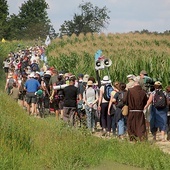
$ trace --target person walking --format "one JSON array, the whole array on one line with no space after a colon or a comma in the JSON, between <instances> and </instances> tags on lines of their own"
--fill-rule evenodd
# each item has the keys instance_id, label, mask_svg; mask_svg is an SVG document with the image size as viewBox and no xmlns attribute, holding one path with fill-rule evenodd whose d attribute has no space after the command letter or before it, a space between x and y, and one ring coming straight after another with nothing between
<instances>
[{"instance_id":1,"label":"person walking","mask_svg":"<svg viewBox=\"0 0 170 170\"><path fill-rule=\"evenodd\" d=\"M165 140L165 134L167 126L167 118L168 106L169 100L167 95L166 92L163 91L162 87L162 83L160 81L156 81L154 84L154 86L155 90L152 92L151 93L148 100L146 105L145 106L145 110L151 103L150 127L151 132L153 136L153 140L156 140L156 137L158 129L160 130L161 134L161 141L164 142Z\"/></svg>"},{"instance_id":2,"label":"person walking","mask_svg":"<svg viewBox=\"0 0 170 170\"><path fill-rule=\"evenodd\" d=\"M83 100L85 104L85 110L87 118L87 126L89 130L93 133L95 132L95 113L97 109L98 94L96 90L93 87L93 83L91 80L87 82L87 87L83 94Z\"/></svg>"},{"instance_id":3,"label":"person walking","mask_svg":"<svg viewBox=\"0 0 170 170\"><path fill-rule=\"evenodd\" d=\"M146 139L147 138L146 133L146 129L145 116L143 111L145 106L147 102L147 97L146 93L142 88L139 83L139 77L136 77L134 80L134 87L130 88L129 89L126 94L125 97L124 102L128 104L129 112L127 118L127 129L130 140L131 141L135 141L139 140L141 141Z\"/></svg>"},{"instance_id":4,"label":"person walking","mask_svg":"<svg viewBox=\"0 0 170 170\"><path fill-rule=\"evenodd\" d=\"M37 92L40 87L40 83L33 77L35 76L33 71L29 76L29 79L26 80L25 85L26 94L27 104L27 109L28 113L35 116L36 118L37 114L37 107L36 109L37 98L35 94L35 92ZM30 111L31 108L31 113Z\"/></svg>"},{"instance_id":5,"label":"person walking","mask_svg":"<svg viewBox=\"0 0 170 170\"><path fill-rule=\"evenodd\" d=\"M109 100L107 101L104 97L106 90L105 92L106 85L111 85L111 81L108 76L104 76L102 81L101 82L102 86L100 88L99 100L98 105L98 109L101 113L100 117L101 121L102 132L102 136L104 136L107 132L108 121L112 120L111 119L111 117L112 116L108 115L108 110Z\"/></svg>"},{"instance_id":6,"label":"person walking","mask_svg":"<svg viewBox=\"0 0 170 170\"><path fill-rule=\"evenodd\" d=\"M74 125L74 119L73 121L76 112L77 110L77 103L78 93L78 89L79 88L75 87L75 77L71 77L70 79L69 77L69 85L63 89L64 100L63 107L63 120L68 123L72 126ZM81 98L81 95L79 94L80 95L79 98Z\"/></svg>"}]
</instances>

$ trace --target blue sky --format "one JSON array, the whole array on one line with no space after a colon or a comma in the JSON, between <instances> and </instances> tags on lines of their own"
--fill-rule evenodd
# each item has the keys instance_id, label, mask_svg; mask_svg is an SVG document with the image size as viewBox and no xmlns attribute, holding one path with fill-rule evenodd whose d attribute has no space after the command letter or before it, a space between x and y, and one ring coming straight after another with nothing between
<instances>
[{"instance_id":1,"label":"blue sky","mask_svg":"<svg viewBox=\"0 0 170 170\"><path fill-rule=\"evenodd\" d=\"M109 12L110 19L108 27L102 32L109 33L126 33L132 31L140 31L144 29L151 31L163 32L170 29L170 0L84 0L84 2L91 2L92 4L101 8L105 6L109 9L110 13ZM79 4L81 4L83 0L45 0L49 5L49 9L47 10L49 19L50 19L57 33L60 27L64 22L66 20L71 20L74 13L81 13L78 9ZM9 7L9 13L11 14L13 13L18 14L19 8L25 0L7 0Z\"/></svg>"}]
</instances>

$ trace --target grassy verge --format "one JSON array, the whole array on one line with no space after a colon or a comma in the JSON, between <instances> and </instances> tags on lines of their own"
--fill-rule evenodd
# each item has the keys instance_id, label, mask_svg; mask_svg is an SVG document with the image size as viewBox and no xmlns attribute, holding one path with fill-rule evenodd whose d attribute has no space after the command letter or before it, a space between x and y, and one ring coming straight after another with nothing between
<instances>
[{"instance_id":1,"label":"grassy verge","mask_svg":"<svg viewBox=\"0 0 170 170\"><path fill-rule=\"evenodd\" d=\"M86 130L71 128L67 127L63 122L56 122L54 117L50 117L43 119L35 119L34 117L30 117L11 99L5 94L1 93L0 97L2 102L0 104L0 126L1 130L0 137L0 169L59 169L63 170L67 169L71 170L86 169L96 166L106 160L117 162L124 164L153 169L166 169L170 166L169 155L162 152L155 146L148 143L142 143L132 144L126 141L121 142L115 139L107 140L92 136Z\"/></svg>"},{"instance_id":2,"label":"grassy verge","mask_svg":"<svg viewBox=\"0 0 170 170\"><path fill-rule=\"evenodd\" d=\"M103 161L110 161L141 167L148 169L161 170L159 169L165 170L169 169L170 165L169 161L170 157L169 155L164 153L154 145L147 143L140 143L132 144L126 141L119 141L115 139L107 140L92 136L86 130L70 128L62 122L56 122L54 117L51 117L43 119L36 119L27 115L28 114L3 92L4 84L3 74L1 74L0 89L0 130L1 130L0 137L0 169L11 169L16 170L20 169L25 170L43 170L49 169L72 170L87 169L103 163ZM15 49L18 42L13 43L15 44L0 44L1 49L1 54L0 61L11 49ZM85 59L89 59L88 54ZM121 73L121 69L117 71Z\"/></svg>"}]
</instances>

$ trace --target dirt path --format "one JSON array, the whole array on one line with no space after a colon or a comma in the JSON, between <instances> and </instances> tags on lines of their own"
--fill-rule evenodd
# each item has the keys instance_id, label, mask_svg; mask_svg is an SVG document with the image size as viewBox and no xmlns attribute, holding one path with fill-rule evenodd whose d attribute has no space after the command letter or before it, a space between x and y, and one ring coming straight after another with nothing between
<instances>
[{"instance_id":1,"label":"dirt path","mask_svg":"<svg viewBox=\"0 0 170 170\"><path fill-rule=\"evenodd\" d=\"M149 133L148 136L148 141L151 143L153 143L157 146L164 152L170 154L170 141L167 141L167 140L164 142L163 142L159 139L161 139L161 135L159 132L156 137L157 140L155 141L153 141L153 138L151 133ZM106 136L102 136L101 129L99 129L94 133L94 137L95 136L103 138L111 139L114 137L112 136L108 137L106 134Z\"/></svg>"}]
</instances>

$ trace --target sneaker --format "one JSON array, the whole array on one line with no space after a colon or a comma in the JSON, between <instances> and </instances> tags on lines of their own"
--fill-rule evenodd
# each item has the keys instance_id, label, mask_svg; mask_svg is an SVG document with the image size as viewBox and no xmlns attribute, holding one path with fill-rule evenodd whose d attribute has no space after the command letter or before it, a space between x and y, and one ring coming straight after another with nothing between
<instances>
[{"instance_id":1,"label":"sneaker","mask_svg":"<svg viewBox=\"0 0 170 170\"><path fill-rule=\"evenodd\" d=\"M95 129L93 127L92 129L92 133L95 133Z\"/></svg>"},{"instance_id":2,"label":"sneaker","mask_svg":"<svg viewBox=\"0 0 170 170\"><path fill-rule=\"evenodd\" d=\"M106 133L106 129L103 129L102 134L102 136L105 136L107 132Z\"/></svg>"},{"instance_id":3,"label":"sneaker","mask_svg":"<svg viewBox=\"0 0 170 170\"><path fill-rule=\"evenodd\" d=\"M108 137L110 137L110 132L107 132L106 135Z\"/></svg>"}]
</instances>

